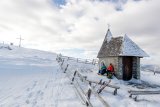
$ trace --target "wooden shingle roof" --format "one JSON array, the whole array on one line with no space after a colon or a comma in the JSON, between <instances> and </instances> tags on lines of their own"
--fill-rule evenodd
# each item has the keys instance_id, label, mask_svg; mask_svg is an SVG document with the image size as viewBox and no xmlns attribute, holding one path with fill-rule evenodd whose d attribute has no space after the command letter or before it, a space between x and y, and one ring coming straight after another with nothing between
<instances>
[{"instance_id":1,"label":"wooden shingle roof","mask_svg":"<svg viewBox=\"0 0 160 107\"><path fill-rule=\"evenodd\" d=\"M132 56L145 57L149 56L137 45L127 36L125 35L123 38L122 36L113 38L111 33L109 29L108 30L104 40L99 52L97 57L100 58L102 58L110 56Z\"/></svg>"}]
</instances>

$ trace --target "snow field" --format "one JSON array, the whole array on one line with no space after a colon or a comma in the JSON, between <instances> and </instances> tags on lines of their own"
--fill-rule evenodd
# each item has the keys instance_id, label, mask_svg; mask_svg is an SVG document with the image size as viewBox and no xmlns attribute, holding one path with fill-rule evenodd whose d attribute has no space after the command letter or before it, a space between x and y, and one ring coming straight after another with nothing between
<instances>
[{"instance_id":1,"label":"snow field","mask_svg":"<svg viewBox=\"0 0 160 107\"><path fill-rule=\"evenodd\" d=\"M90 64L78 63L73 60L65 61L63 66L63 70L61 70L59 65L56 60L56 54L40 51L29 49L15 47L11 47L13 50L9 50L1 48L0 51L0 107L73 107L77 106L78 107L85 107L81 102L82 102L79 98L75 92L74 87L69 83L71 82L67 76L63 71L67 64L69 64L68 69L72 75L75 70L79 71L84 75L86 75L89 80L99 81L101 78L104 81L109 81L109 79L104 76L97 75L98 70L98 66L95 66ZM138 96L138 101L136 102L131 98L129 98L128 90L160 90L159 83L160 85L160 74L153 75L153 72L145 72L141 71L141 80L137 81L137 80L126 81L118 80L115 78L112 79L110 84L119 86L118 95L114 96L113 93L114 89L107 86L103 92L100 95L109 103L110 107L160 107L160 98L159 100L160 95L144 95ZM145 84L145 82L149 83L152 85L158 85L155 88L151 87L147 87L137 88L136 83L140 83ZM102 107L99 102L95 96L91 95L91 100L95 107ZM88 87L86 84L81 83L82 87L87 91ZM100 87L96 86L96 90Z\"/></svg>"},{"instance_id":2,"label":"snow field","mask_svg":"<svg viewBox=\"0 0 160 107\"><path fill-rule=\"evenodd\" d=\"M56 54L40 51L14 47L13 46L14 50L0 50L3 53L0 53L0 107L75 107L75 105L78 105L78 107L83 107L83 106L76 95L72 86L69 80L64 73L60 70L59 65L56 61Z\"/></svg>"}]
</instances>

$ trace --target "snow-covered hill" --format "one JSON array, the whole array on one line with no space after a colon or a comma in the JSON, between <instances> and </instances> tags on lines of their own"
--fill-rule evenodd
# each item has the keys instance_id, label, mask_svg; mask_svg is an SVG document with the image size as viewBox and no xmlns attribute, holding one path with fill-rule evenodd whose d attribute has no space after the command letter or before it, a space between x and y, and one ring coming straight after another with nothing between
<instances>
[{"instance_id":1,"label":"snow-covered hill","mask_svg":"<svg viewBox=\"0 0 160 107\"><path fill-rule=\"evenodd\" d=\"M81 106L81 104L76 95L73 89L70 85L69 81L65 74L60 71L59 66L55 59L56 59L56 54L54 53L46 52L32 49L20 48L15 46L3 45L1 43L0 48L0 101L0 107L75 107L75 105L79 105L79 107Z\"/></svg>"},{"instance_id":2,"label":"snow-covered hill","mask_svg":"<svg viewBox=\"0 0 160 107\"><path fill-rule=\"evenodd\" d=\"M71 82L66 75L60 68L59 64L56 60L57 54L53 53L42 51L31 49L22 48L14 46L0 44L0 107L76 107L74 106L81 107L85 106L80 102L82 102L79 98L75 92L74 87L69 83ZM101 93L102 97L106 100L111 107L160 107L160 102L159 95L139 96L138 98L138 102L135 102L133 99L129 98L128 90L160 90L160 74L153 75L153 72L149 72L141 71L141 80L136 80L126 81L118 80L115 78L113 78L110 84L115 85L121 87L118 91L118 95L114 96L112 93L113 89L108 87ZM89 80L99 81L101 78L104 81L109 81L109 79L104 76L97 75L97 70L98 72L97 66L89 64L81 63L77 63L76 60L69 60L65 59L63 66L64 69L68 63L69 65L68 70L72 72L76 70L81 71L82 74L87 76ZM93 107L101 107L96 99L92 95L92 99L94 105L97 105ZM144 68L142 66L142 70L146 69L146 65Z\"/></svg>"}]
</instances>

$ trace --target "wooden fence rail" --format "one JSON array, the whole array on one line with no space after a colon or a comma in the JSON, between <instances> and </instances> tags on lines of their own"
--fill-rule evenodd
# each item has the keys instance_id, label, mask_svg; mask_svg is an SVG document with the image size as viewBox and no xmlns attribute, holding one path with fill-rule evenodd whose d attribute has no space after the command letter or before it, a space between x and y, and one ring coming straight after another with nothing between
<instances>
[{"instance_id":1,"label":"wooden fence rail","mask_svg":"<svg viewBox=\"0 0 160 107\"><path fill-rule=\"evenodd\" d=\"M109 107L108 103L95 91L93 87L91 82L89 82L85 79L87 79L87 76L85 76L81 75L78 71L75 71L72 78L71 77L71 73L72 75L71 71L67 70L69 66L69 65L68 63L64 70L64 74L65 72L66 74L67 75L70 80L71 78L71 84L73 84L77 92L82 100L86 105L88 107L93 107L92 103L90 101L91 95L94 94L99 100L103 105L105 107ZM82 81L83 83L88 84L88 86L87 95L81 87L79 83L78 79ZM63 70L64 60L60 60L60 63L59 61L62 70ZM57 59L59 59L58 57Z\"/></svg>"},{"instance_id":2,"label":"wooden fence rail","mask_svg":"<svg viewBox=\"0 0 160 107\"><path fill-rule=\"evenodd\" d=\"M86 80L92 83L94 83L98 85L103 85L103 86L107 85L107 87L114 88L114 90L113 94L116 95L117 95L117 90L121 88L120 87L112 85L105 83L104 84L101 82L94 81Z\"/></svg>"},{"instance_id":3,"label":"wooden fence rail","mask_svg":"<svg viewBox=\"0 0 160 107\"><path fill-rule=\"evenodd\" d=\"M68 61L69 60L74 60L78 62L79 63L91 64L95 65L98 64L98 60L96 59L94 59L90 60L92 59L87 59L77 58L65 56L63 56L60 54L58 55L57 56L58 59L60 57L62 60L65 59Z\"/></svg>"},{"instance_id":4,"label":"wooden fence rail","mask_svg":"<svg viewBox=\"0 0 160 107\"><path fill-rule=\"evenodd\" d=\"M131 94L129 96L131 99L133 95L135 95L134 100L137 101L137 96L140 95L145 95L156 94L154 95L159 94L160 94L160 91L135 91L129 90L131 91L127 91Z\"/></svg>"},{"instance_id":5,"label":"wooden fence rail","mask_svg":"<svg viewBox=\"0 0 160 107\"><path fill-rule=\"evenodd\" d=\"M109 84L107 83L109 82L103 82L105 83L101 82L93 81L92 79L92 81L88 79L87 80L87 76L83 76L80 72L77 72L77 75L82 79L80 80L85 80L92 84L93 83L95 83L97 85L101 85L105 86L106 84L107 87L114 88L114 90L113 94L116 95L117 95L117 90L121 88L120 87ZM101 81L101 80L100 79L100 81Z\"/></svg>"},{"instance_id":6,"label":"wooden fence rail","mask_svg":"<svg viewBox=\"0 0 160 107\"><path fill-rule=\"evenodd\" d=\"M93 86L91 85L91 82L89 82L89 88L88 91L91 91L100 101L103 104L104 107L109 107L109 104L98 94L97 91L94 90ZM87 84L88 84L87 77L86 76L83 76L78 71L75 71L76 73L74 73L75 75L73 76L72 80L75 80L75 77L78 76L79 78L81 78L81 81ZM72 81L73 83L74 81ZM87 95L90 96L90 95ZM74 79L73 78L74 78ZM89 94L89 93L88 94Z\"/></svg>"},{"instance_id":7,"label":"wooden fence rail","mask_svg":"<svg viewBox=\"0 0 160 107\"><path fill-rule=\"evenodd\" d=\"M86 96L86 94L82 88L81 87L78 81L76 79L73 81L76 81L72 83L78 92L82 99L86 105L88 107L93 107L92 103L90 101L90 97Z\"/></svg>"},{"instance_id":8,"label":"wooden fence rail","mask_svg":"<svg viewBox=\"0 0 160 107\"><path fill-rule=\"evenodd\" d=\"M154 76L156 74L160 74L160 71L158 70L154 70L156 69L152 70L154 69L144 69L146 73L147 72L153 72Z\"/></svg>"}]
</instances>

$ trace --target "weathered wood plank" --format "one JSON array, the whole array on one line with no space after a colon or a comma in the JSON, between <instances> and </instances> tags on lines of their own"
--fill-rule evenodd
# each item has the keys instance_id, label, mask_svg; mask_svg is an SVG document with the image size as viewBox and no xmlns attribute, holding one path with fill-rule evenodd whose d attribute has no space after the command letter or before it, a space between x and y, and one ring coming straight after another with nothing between
<instances>
[{"instance_id":1,"label":"weathered wood plank","mask_svg":"<svg viewBox=\"0 0 160 107\"><path fill-rule=\"evenodd\" d=\"M106 87L108 86L111 81L110 79L109 81L110 82L104 83L106 85L102 85L102 87L96 91L98 92L96 93L100 94L105 88Z\"/></svg>"},{"instance_id":2,"label":"weathered wood plank","mask_svg":"<svg viewBox=\"0 0 160 107\"><path fill-rule=\"evenodd\" d=\"M102 83L100 83L96 81L92 81L87 79L87 81L97 84L102 85L106 85L101 82ZM120 87L109 84L106 86L113 88L120 89Z\"/></svg>"},{"instance_id":3,"label":"weathered wood plank","mask_svg":"<svg viewBox=\"0 0 160 107\"><path fill-rule=\"evenodd\" d=\"M142 95L155 94L160 94L160 91L129 91L130 94L135 95Z\"/></svg>"},{"instance_id":4,"label":"weathered wood plank","mask_svg":"<svg viewBox=\"0 0 160 107\"><path fill-rule=\"evenodd\" d=\"M93 81L86 79L86 81L97 84L101 85L105 85L107 84L100 83L96 81ZM113 88L120 89L120 87L108 84L107 86ZM86 76L84 76L80 73L78 71L78 76L81 76L79 77L84 78Z\"/></svg>"},{"instance_id":5,"label":"weathered wood plank","mask_svg":"<svg viewBox=\"0 0 160 107\"><path fill-rule=\"evenodd\" d=\"M79 90L79 92L81 95L86 104L88 107L93 107L92 103L90 102L90 100L88 99L88 96L87 97L84 91L81 87L77 80L75 79L75 82L73 82L73 84L75 86L75 88L77 88L77 90ZM75 83L76 82L76 83Z\"/></svg>"},{"instance_id":6,"label":"weathered wood plank","mask_svg":"<svg viewBox=\"0 0 160 107\"><path fill-rule=\"evenodd\" d=\"M76 90L83 102L85 102L86 106L89 107L93 107L93 106L90 101L89 98L90 100L91 92L93 92L93 93L101 102L104 106L105 107L110 107L106 101L94 90L93 85L92 87L90 82L89 88L88 95L87 97L84 91L78 82L75 77L76 75L83 80L85 80L82 82L87 83L89 82L87 81L86 80L87 76L85 76L81 75L78 71L75 71L74 74L73 78L70 77L71 73L67 72L66 73L67 77L72 80L72 82ZM64 60L60 61L62 62L61 65L61 70L63 65L64 61ZM67 64L66 71L68 66Z\"/></svg>"},{"instance_id":7,"label":"weathered wood plank","mask_svg":"<svg viewBox=\"0 0 160 107\"><path fill-rule=\"evenodd\" d=\"M149 95L153 94L151 95L156 94L160 94L160 91L135 91L129 90L131 91L127 91L130 93L129 97L135 99L133 100L137 101L137 97L140 95ZM136 97L131 97L134 95Z\"/></svg>"},{"instance_id":8,"label":"weathered wood plank","mask_svg":"<svg viewBox=\"0 0 160 107\"><path fill-rule=\"evenodd\" d=\"M94 90L93 86L88 85L90 86L89 87L95 96L101 101L104 106L105 107L109 107L108 103ZM86 78L88 77L81 75L77 70L77 74L82 80L86 80L83 82L88 83L87 79Z\"/></svg>"}]
</instances>

